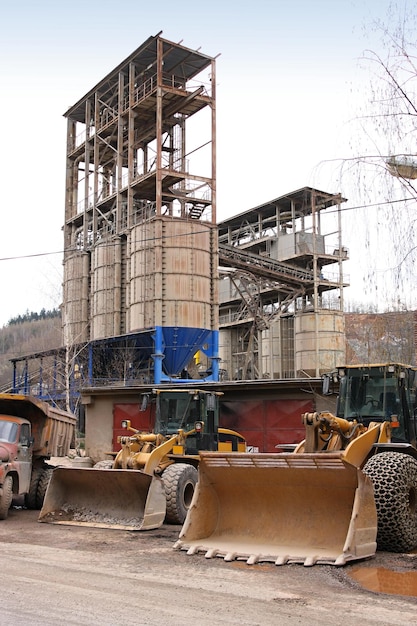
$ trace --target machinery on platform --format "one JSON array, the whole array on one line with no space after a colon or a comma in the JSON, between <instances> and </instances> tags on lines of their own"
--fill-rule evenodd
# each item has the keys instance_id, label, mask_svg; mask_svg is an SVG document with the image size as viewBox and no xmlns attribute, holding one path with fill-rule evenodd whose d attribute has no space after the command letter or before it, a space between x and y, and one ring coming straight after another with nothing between
<instances>
[{"instance_id":1,"label":"machinery on platform","mask_svg":"<svg viewBox=\"0 0 417 626\"><path fill-rule=\"evenodd\" d=\"M153 394L144 394L142 405L143 411L151 400L156 401L156 414L155 425L152 433L144 433L133 429L127 419L123 425L130 433L118 438L121 448L110 469L104 469L102 461L93 468L57 468L53 474L38 521L54 523L142 530L159 528L165 520L170 523L182 524L191 503L198 476L199 453L203 450L236 453L246 451L246 442L240 434L232 430L219 428L219 397L223 394L196 389L178 389L154 390Z\"/></svg>"},{"instance_id":2,"label":"machinery on platform","mask_svg":"<svg viewBox=\"0 0 417 626\"><path fill-rule=\"evenodd\" d=\"M399 552L413 550L417 545L416 368L397 364L344 366L323 379L323 393L331 393L332 384L337 383L339 391L336 416L328 412L305 413L302 417L307 436L293 451L273 454L227 454L202 452L199 467L199 478L194 497L176 547L192 554L204 552L208 558L218 556L226 560L243 559L249 564L269 560L278 565L295 562L311 565L322 563L341 565L353 560L373 556L377 548Z\"/></svg>"}]
</instances>

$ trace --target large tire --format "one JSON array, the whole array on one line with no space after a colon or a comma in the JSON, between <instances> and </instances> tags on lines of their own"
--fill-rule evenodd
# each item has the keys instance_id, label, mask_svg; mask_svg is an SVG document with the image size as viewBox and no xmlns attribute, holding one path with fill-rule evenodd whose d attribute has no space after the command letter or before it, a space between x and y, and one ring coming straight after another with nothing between
<instances>
[{"instance_id":1,"label":"large tire","mask_svg":"<svg viewBox=\"0 0 417 626\"><path fill-rule=\"evenodd\" d=\"M25 496L25 504L28 509L40 509L42 508L46 490L50 480L53 469L52 467L45 465L46 466L33 468L29 491Z\"/></svg>"},{"instance_id":2,"label":"large tire","mask_svg":"<svg viewBox=\"0 0 417 626\"><path fill-rule=\"evenodd\" d=\"M13 480L11 476L6 476L3 485L3 493L0 497L0 520L4 520L7 518L10 507L12 502L13 494Z\"/></svg>"},{"instance_id":3,"label":"large tire","mask_svg":"<svg viewBox=\"0 0 417 626\"><path fill-rule=\"evenodd\" d=\"M39 467L33 467L32 471L30 484L28 493L25 496L25 504L28 509L37 509L37 494L39 482L43 469L44 468L37 466Z\"/></svg>"},{"instance_id":4,"label":"large tire","mask_svg":"<svg viewBox=\"0 0 417 626\"><path fill-rule=\"evenodd\" d=\"M53 469L52 467L46 467L42 470L38 485L36 506L37 510L42 508L46 492L48 486L52 475Z\"/></svg>"},{"instance_id":5,"label":"large tire","mask_svg":"<svg viewBox=\"0 0 417 626\"><path fill-rule=\"evenodd\" d=\"M378 524L377 541L378 549L395 552L408 552L417 547L417 461L412 457L406 454L397 452L383 452L375 455L369 459L364 468L364 473L371 478L374 488Z\"/></svg>"},{"instance_id":6,"label":"large tire","mask_svg":"<svg viewBox=\"0 0 417 626\"><path fill-rule=\"evenodd\" d=\"M168 466L162 474L166 497L166 513L165 522L173 524L183 524L190 506L192 498L198 478L198 473L195 467L191 465L183 463L175 463Z\"/></svg>"}]
</instances>

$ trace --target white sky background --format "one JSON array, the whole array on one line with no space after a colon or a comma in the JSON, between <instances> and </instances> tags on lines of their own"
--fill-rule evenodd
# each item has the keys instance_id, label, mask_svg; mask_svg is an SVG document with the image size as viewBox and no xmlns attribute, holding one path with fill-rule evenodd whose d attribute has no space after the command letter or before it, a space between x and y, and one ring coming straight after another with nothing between
<instances>
[{"instance_id":1,"label":"white sky background","mask_svg":"<svg viewBox=\"0 0 417 626\"><path fill-rule=\"evenodd\" d=\"M54 308L61 303L61 287L65 181L66 122L62 114L148 38L162 30L164 37L211 56L220 55L217 61L217 208L219 221L307 185L348 196L351 206L372 201L349 196L349 183L340 177L340 164L323 162L351 156L349 121L357 116L368 75L357 66L365 48L375 49L379 44L371 24L378 18L385 19L390 0L213 0L205 3L189 0L159 0L154 4L137 0L97 1L22 0L2 8L0 20L0 73L2 92L0 103L2 126L0 164L2 176L0 248L0 280L4 290L0 305L0 325L6 324L10 318L26 312ZM353 256L358 227L354 210L345 227L345 244ZM362 294L364 256L351 260L350 279Z\"/></svg>"}]
</instances>

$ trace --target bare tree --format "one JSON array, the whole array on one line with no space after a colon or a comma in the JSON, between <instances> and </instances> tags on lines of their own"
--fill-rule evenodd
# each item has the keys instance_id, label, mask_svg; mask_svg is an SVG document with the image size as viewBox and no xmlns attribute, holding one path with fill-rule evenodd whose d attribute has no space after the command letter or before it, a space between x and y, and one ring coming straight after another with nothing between
<instances>
[{"instance_id":1,"label":"bare tree","mask_svg":"<svg viewBox=\"0 0 417 626\"><path fill-rule=\"evenodd\" d=\"M360 61L364 80L359 87L361 107L350 126L350 149L352 156L342 161L341 174L345 193L355 208L355 212L346 212L344 232L354 240L358 267L351 284L361 276L363 292L370 302L378 303L378 310L400 310L417 307L417 293L415 282L417 197L417 17L413 7L392 3L385 19L372 24L372 37L378 48L365 51Z\"/></svg>"}]
</instances>

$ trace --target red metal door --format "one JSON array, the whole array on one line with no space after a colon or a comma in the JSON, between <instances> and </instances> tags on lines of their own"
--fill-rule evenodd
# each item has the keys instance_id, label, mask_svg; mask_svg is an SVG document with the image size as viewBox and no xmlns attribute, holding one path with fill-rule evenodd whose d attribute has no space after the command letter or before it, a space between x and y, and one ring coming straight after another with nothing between
<instances>
[{"instance_id":1,"label":"red metal door","mask_svg":"<svg viewBox=\"0 0 417 626\"><path fill-rule=\"evenodd\" d=\"M146 432L152 432L154 421L154 408L152 403L149 404L145 411L141 411L139 403L125 403L121 404L115 404L113 407L113 438L112 443L114 452L120 450L120 446L117 442L117 437L120 435L126 435L127 431L121 428L121 422L124 420L130 420L132 427L138 430Z\"/></svg>"},{"instance_id":2,"label":"red metal door","mask_svg":"<svg viewBox=\"0 0 417 626\"><path fill-rule=\"evenodd\" d=\"M236 430L245 437L249 447L260 452L277 452L276 444L291 443L298 443L305 438L305 431L301 422L301 413L314 411L312 400L284 399L253 399L255 400L231 401L222 401L220 407L220 426Z\"/></svg>"}]
</instances>

